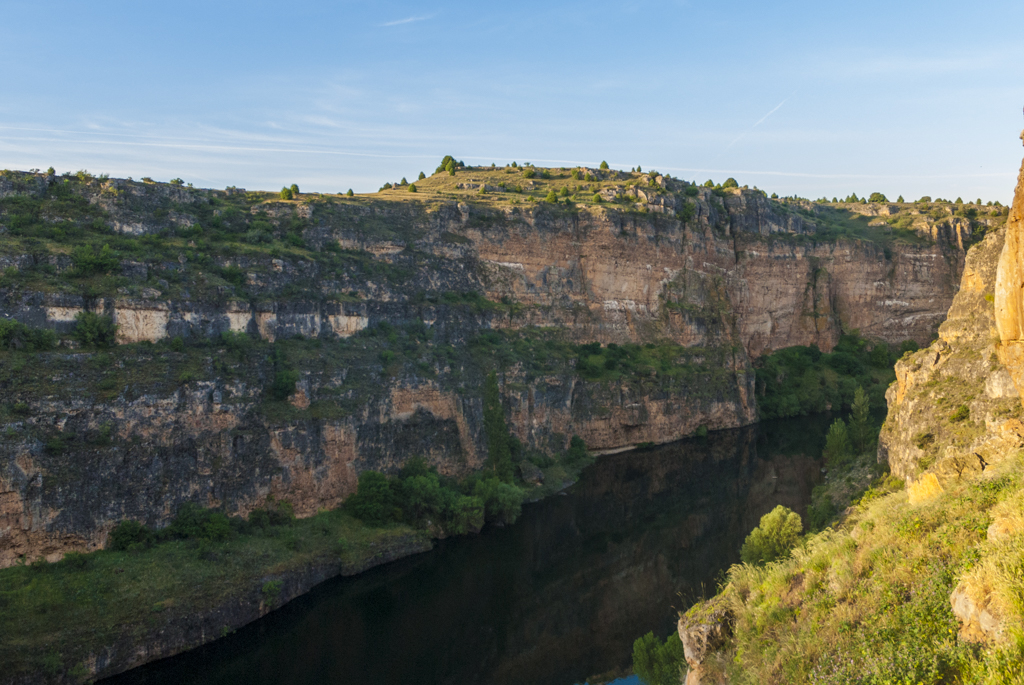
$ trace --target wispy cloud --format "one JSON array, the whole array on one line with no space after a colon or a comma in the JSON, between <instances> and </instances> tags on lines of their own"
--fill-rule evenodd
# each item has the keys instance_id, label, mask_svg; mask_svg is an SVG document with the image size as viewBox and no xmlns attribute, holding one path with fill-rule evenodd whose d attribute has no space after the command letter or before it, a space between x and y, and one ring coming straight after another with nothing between
<instances>
[{"instance_id":1,"label":"wispy cloud","mask_svg":"<svg viewBox=\"0 0 1024 685\"><path fill-rule=\"evenodd\" d=\"M424 16L413 16L398 20L388 22L378 25L381 27L390 27L428 20L431 19L435 15L428 15Z\"/></svg>"}]
</instances>

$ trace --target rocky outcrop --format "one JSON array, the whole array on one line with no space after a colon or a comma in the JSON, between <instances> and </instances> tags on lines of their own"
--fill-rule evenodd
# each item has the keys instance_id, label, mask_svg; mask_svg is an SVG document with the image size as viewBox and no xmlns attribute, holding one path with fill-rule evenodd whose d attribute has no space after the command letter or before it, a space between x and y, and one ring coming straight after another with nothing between
<instances>
[{"instance_id":1,"label":"rocky outcrop","mask_svg":"<svg viewBox=\"0 0 1024 685\"><path fill-rule=\"evenodd\" d=\"M677 630L684 649L684 654L688 669L685 685L710 685L728 682L723 672L712 663L711 657L726 645L732 633L732 615L724 597L716 596L710 600L696 604L679 618Z\"/></svg>"},{"instance_id":2,"label":"rocky outcrop","mask_svg":"<svg viewBox=\"0 0 1024 685\"><path fill-rule=\"evenodd\" d=\"M1006 229L1005 245L999 259L998 272L995 287L995 322L1000 341L999 350L1000 359L1007 369L1018 391L1024 389L1024 166L1022 166Z\"/></svg>"},{"instance_id":3,"label":"rocky outcrop","mask_svg":"<svg viewBox=\"0 0 1024 685\"><path fill-rule=\"evenodd\" d=\"M1020 420L1020 402L1006 367L997 359L996 320L993 296L1004 239L1003 230L988 235L968 253L961 286L939 331L939 338L931 346L896 362L896 380L886 393L889 409L879 440L879 460L888 463L893 473L908 482L911 499L922 501L941 491L944 480L979 473L1024 442L1024 425Z\"/></svg>"}]
</instances>

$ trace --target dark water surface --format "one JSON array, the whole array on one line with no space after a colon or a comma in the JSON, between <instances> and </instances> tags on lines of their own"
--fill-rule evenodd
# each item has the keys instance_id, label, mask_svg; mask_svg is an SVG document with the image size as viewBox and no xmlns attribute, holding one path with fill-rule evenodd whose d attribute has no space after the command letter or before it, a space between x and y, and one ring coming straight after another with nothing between
<instances>
[{"instance_id":1,"label":"dark water surface","mask_svg":"<svg viewBox=\"0 0 1024 685\"><path fill-rule=\"evenodd\" d=\"M348 578L335 579L222 640L104 681L108 685L150 684L361 685L574 684L596 675L629 669L633 639L651 630L666 636L674 627L677 613L705 591L713 592L716 575L736 561L742 540L764 514L780 503L804 514L821 465L809 456L819 454L829 420L824 416L771 422L645 450L601 457L567 493L524 507L522 518L511 527L486 529L481 535L441 541L435 550Z\"/></svg>"}]
</instances>

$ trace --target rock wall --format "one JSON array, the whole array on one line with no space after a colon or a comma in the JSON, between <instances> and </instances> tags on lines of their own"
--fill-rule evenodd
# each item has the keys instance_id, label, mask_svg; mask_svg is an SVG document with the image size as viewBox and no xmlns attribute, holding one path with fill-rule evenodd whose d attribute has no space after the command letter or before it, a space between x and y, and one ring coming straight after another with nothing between
<instances>
[{"instance_id":1,"label":"rock wall","mask_svg":"<svg viewBox=\"0 0 1024 685\"><path fill-rule=\"evenodd\" d=\"M895 367L897 379L887 392L889 411L879 439L879 460L888 462L894 474L908 481L910 502L922 501L941 491L946 480L981 472L1024 444L1020 396L1024 381L1023 341L1024 311L1021 233L1024 229L1021 207L1024 202L1024 171L1022 167L1007 225L969 250L959 290L939 331L939 338L929 347L899 361Z\"/></svg>"},{"instance_id":2,"label":"rock wall","mask_svg":"<svg viewBox=\"0 0 1024 685\"><path fill-rule=\"evenodd\" d=\"M454 352L447 362L388 372L376 357L306 359L292 404L299 413L286 418L268 416L261 404L275 371L269 359L254 359L235 377L224 372L223 350L212 349L196 368L155 389L134 379L156 375L154 355L143 346L114 360L123 369L119 393L98 389L99 375L78 372L103 363L97 354L47 353L33 363L40 382L9 399L24 411L9 415L0 447L0 565L102 546L115 523L125 517L164 526L182 502L193 501L243 515L270 495L290 500L300 516L338 505L352 491L361 470L395 471L409 456L425 456L445 474L460 475L481 467L484 457L479 365L471 360L469 345L482 332L556 330L573 343L676 343L694 351L694 374L680 380L641 375L614 381L587 381L570 369L538 376L521 359L499 370L509 429L533 449L560 451L576 433L595 451L677 440L704 426L713 430L756 422L751 358L786 346L815 344L828 351L850 329L892 342L929 339L956 289L963 263L962 245L946 239L914 245L896 242L890 250L857 240L815 240L815 218L787 210L755 190L734 189L722 195L691 187L692 220L676 218L684 199L634 188L609 191L637 200L638 212L597 205L559 211L542 203L499 207L447 201L412 208L402 203L263 202L251 209L271 229L301 218L304 244L339 256L341 265L251 253L206 259L184 247L176 260L122 259L117 296L89 296L63 276L73 267L67 255L2 254L0 267L50 276L47 288L0 287L0 315L67 334L82 311L110 314L122 343L154 342L176 337L199 342L230 330L272 342L300 336L330 344L380 326L422 326ZM107 180L88 197L122 234L149 236L196 223L196 208L218 192ZM3 179L0 194L42 193L53 180L33 177L19 185ZM55 449L46 436L96 436L106 429L113 443L80 441ZM212 285L210 276L231 269L243 278L232 286ZM340 398L345 410L322 412L323 402ZM486 297L454 304L446 295ZM658 189L680 183L659 177Z\"/></svg>"}]
</instances>

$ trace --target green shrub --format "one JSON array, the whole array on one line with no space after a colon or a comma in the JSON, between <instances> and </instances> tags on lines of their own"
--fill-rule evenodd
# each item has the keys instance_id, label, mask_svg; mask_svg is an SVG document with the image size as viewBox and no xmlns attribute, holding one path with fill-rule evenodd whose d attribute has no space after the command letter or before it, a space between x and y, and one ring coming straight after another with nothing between
<instances>
[{"instance_id":1,"label":"green shrub","mask_svg":"<svg viewBox=\"0 0 1024 685\"><path fill-rule=\"evenodd\" d=\"M741 557L744 563L758 565L768 563L782 558L788 554L796 544L802 532L802 523L799 515L782 505L778 505L770 512L761 518L759 526L748 535L741 549Z\"/></svg>"},{"instance_id":2,"label":"green shrub","mask_svg":"<svg viewBox=\"0 0 1024 685\"><path fill-rule=\"evenodd\" d=\"M195 539L215 541L221 541L229 539L234 534L228 517L222 513L203 508L194 503L185 502L179 508L171 524L162 532L164 536L182 539Z\"/></svg>"},{"instance_id":3,"label":"green shrub","mask_svg":"<svg viewBox=\"0 0 1024 685\"><path fill-rule=\"evenodd\" d=\"M346 196L351 197L355 196L354 195L354 193L352 189L351 188L346 192Z\"/></svg>"},{"instance_id":4,"label":"green shrub","mask_svg":"<svg viewBox=\"0 0 1024 685\"><path fill-rule=\"evenodd\" d=\"M731 177L726 179L726 181L722 184L721 188L738 188L739 186L738 182L733 178Z\"/></svg>"},{"instance_id":5,"label":"green shrub","mask_svg":"<svg viewBox=\"0 0 1024 685\"><path fill-rule=\"evenodd\" d=\"M75 271L75 275L85 277L97 274L108 274L117 268L120 263L119 255L106 244L97 251L93 245L84 245L73 248L71 256Z\"/></svg>"},{"instance_id":6,"label":"green shrub","mask_svg":"<svg viewBox=\"0 0 1024 685\"><path fill-rule=\"evenodd\" d=\"M284 187L280 192L280 198L283 200L293 200L293 194L290 188Z\"/></svg>"},{"instance_id":7,"label":"green shrub","mask_svg":"<svg viewBox=\"0 0 1024 685\"><path fill-rule=\"evenodd\" d=\"M490 477L476 482L473 493L484 505L486 519L508 524L514 523L521 511L522 493L519 489L510 484L501 482L495 477Z\"/></svg>"},{"instance_id":8,"label":"green shrub","mask_svg":"<svg viewBox=\"0 0 1024 685\"><path fill-rule=\"evenodd\" d=\"M685 665L685 657L682 643L677 632L671 633L664 642L655 637L652 631L634 641L632 655L633 671L644 685L679 685L682 680L682 670Z\"/></svg>"},{"instance_id":9,"label":"green shrub","mask_svg":"<svg viewBox=\"0 0 1024 685\"><path fill-rule=\"evenodd\" d=\"M599 166L600 169L605 170L609 169L609 165L606 161L602 161Z\"/></svg>"},{"instance_id":10,"label":"green shrub","mask_svg":"<svg viewBox=\"0 0 1024 685\"><path fill-rule=\"evenodd\" d=\"M112 317L99 315L91 312L80 312L76 317L76 324L71 336L82 345L86 347L105 348L110 347L116 344L116 337L117 327L114 323Z\"/></svg>"},{"instance_id":11,"label":"green shrub","mask_svg":"<svg viewBox=\"0 0 1024 685\"><path fill-rule=\"evenodd\" d=\"M55 332L45 329L33 329L17 321L9 319L0 319L0 349L13 350L20 350L29 352L50 350L56 347L58 339Z\"/></svg>"},{"instance_id":12,"label":"green shrub","mask_svg":"<svg viewBox=\"0 0 1024 685\"><path fill-rule=\"evenodd\" d=\"M107 548L117 551L123 551L135 548L143 548L151 546L155 538L152 531L148 527L134 520L122 520L111 532L108 537Z\"/></svg>"},{"instance_id":13,"label":"green shrub","mask_svg":"<svg viewBox=\"0 0 1024 685\"><path fill-rule=\"evenodd\" d=\"M552 203L558 203L558 196L554 189L551 189L545 198L545 202Z\"/></svg>"},{"instance_id":14,"label":"green shrub","mask_svg":"<svg viewBox=\"0 0 1024 685\"><path fill-rule=\"evenodd\" d=\"M601 203L603 200L602 196L598 193L595 193L592 199L594 203Z\"/></svg>"},{"instance_id":15,"label":"green shrub","mask_svg":"<svg viewBox=\"0 0 1024 685\"><path fill-rule=\"evenodd\" d=\"M960 422L968 419L970 415L970 411L968 405L960 405L956 410L949 415L950 422Z\"/></svg>"},{"instance_id":16,"label":"green shrub","mask_svg":"<svg viewBox=\"0 0 1024 685\"><path fill-rule=\"evenodd\" d=\"M300 377L298 372L291 369L284 368L276 371L274 376L274 380L269 389L270 396L273 400L282 401L287 399L291 394L295 392L297 382Z\"/></svg>"},{"instance_id":17,"label":"green shrub","mask_svg":"<svg viewBox=\"0 0 1024 685\"><path fill-rule=\"evenodd\" d=\"M415 184L413 183L414 184L409 184L408 189L409 192L413 192L413 193L417 192L417 188Z\"/></svg>"},{"instance_id":18,"label":"green shrub","mask_svg":"<svg viewBox=\"0 0 1024 685\"><path fill-rule=\"evenodd\" d=\"M522 173L523 178L530 179L536 177L536 171L532 168L526 168Z\"/></svg>"},{"instance_id":19,"label":"green shrub","mask_svg":"<svg viewBox=\"0 0 1024 685\"><path fill-rule=\"evenodd\" d=\"M380 473L372 471L364 471L359 475L357 491L346 500L345 506L353 515L368 525L375 526L383 525L394 520L395 516L395 500L391 485L387 477Z\"/></svg>"},{"instance_id":20,"label":"green shrub","mask_svg":"<svg viewBox=\"0 0 1024 685\"><path fill-rule=\"evenodd\" d=\"M888 203L887 197L883 194L879 192L875 192L870 194L869 201L871 203Z\"/></svg>"},{"instance_id":21,"label":"green shrub","mask_svg":"<svg viewBox=\"0 0 1024 685\"><path fill-rule=\"evenodd\" d=\"M572 464L589 458L590 454L582 438L577 435L573 435L570 442L565 458L568 463Z\"/></svg>"},{"instance_id":22,"label":"green shrub","mask_svg":"<svg viewBox=\"0 0 1024 685\"><path fill-rule=\"evenodd\" d=\"M293 196L293 197L297 199L300 193L299 186L298 188L297 184L292 184L289 188Z\"/></svg>"},{"instance_id":23,"label":"green shrub","mask_svg":"<svg viewBox=\"0 0 1024 685\"><path fill-rule=\"evenodd\" d=\"M417 180L424 180L426 177L425 173L422 171L420 171Z\"/></svg>"}]
</instances>

